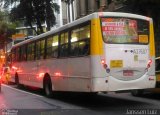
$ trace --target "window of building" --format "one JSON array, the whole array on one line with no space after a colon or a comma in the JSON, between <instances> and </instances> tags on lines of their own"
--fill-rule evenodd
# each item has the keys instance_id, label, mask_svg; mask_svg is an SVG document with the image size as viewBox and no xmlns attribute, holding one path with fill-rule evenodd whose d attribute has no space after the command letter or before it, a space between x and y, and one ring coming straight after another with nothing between
<instances>
[{"instance_id":1,"label":"window of building","mask_svg":"<svg viewBox=\"0 0 160 115\"><path fill-rule=\"evenodd\" d=\"M27 31L27 36L34 36L34 30L30 28L27 29L28 33Z\"/></svg>"}]
</instances>

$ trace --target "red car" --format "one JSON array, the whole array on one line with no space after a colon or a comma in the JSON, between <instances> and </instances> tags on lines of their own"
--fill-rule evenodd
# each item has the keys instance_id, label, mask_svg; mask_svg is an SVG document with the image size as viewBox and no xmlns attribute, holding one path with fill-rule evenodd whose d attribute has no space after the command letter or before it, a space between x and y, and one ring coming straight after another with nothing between
<instances>
[{"instance_id":1,"label":"red car","mask_svg":"<svg viewBox=\"0 0 160 115\"><path fill-rule=\"evenodd\" d=\"M1 84L2 80L1 79L1 74L0 77L0 93L1 91Z\"/></svg>"}]
</instances>

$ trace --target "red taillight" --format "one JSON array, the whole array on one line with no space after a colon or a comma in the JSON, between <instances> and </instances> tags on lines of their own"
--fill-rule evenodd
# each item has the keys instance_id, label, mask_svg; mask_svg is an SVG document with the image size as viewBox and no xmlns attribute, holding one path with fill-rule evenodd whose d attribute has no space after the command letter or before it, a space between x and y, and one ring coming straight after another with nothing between
<instances>
[{"instance_id":1,"label":"red taillight","mask_svg":"<svg viewBox=\"0 0 160 115\"><path fill-rule=\"evenodd\" d=\"M147 69L150 68L152 64L152 60L150 58L149 62L148 60Z\"/></svg>"},{"instance_id":2,"label":"red taillight","mask_svg":"<svg viewBox=\"0 0 160 115\"><path fill-rule=\"evenodd\" d=\"M44 73L39 73L38 77L40 78L44 77Z\"/></svg>"},{"instance_id":3,"label":"red taillight","mask_svg":"<svg viewBox=\"0 0 160 115\"><path fill-rule=\"evenodd\" d=\"M12 66L12 69L17 70L18 68L14 66Z\"/></svg>"},{"instance_id":4,"label":"red taillight","mask_svg":"<svg viewBox=\"0 0 160 115\"><path fill-rule=\"evenodd\" d=\"M61 73L59 72L54 73L55 76L61 76Z\"/></svg>"},{"instance_id":5,"label":"red taillight","mask_svg":"<svg viewBox=\"0 0 160 115\"><path fill-rule=\"evenodd\" d=\"M105 64L105 60L103 59L101 59L101 64L104 65Z\"/></svg>"},{"instance_id":6,"label":"red taillight","mask_svg":"<svg viewBox=\"0 0 160 115\"><path fill-rule=\"evenodd\" d=\"M101 59L101 63L105 69L108 67L107 64L106 64L104 59Z\"/></svg>"}]
</instances>

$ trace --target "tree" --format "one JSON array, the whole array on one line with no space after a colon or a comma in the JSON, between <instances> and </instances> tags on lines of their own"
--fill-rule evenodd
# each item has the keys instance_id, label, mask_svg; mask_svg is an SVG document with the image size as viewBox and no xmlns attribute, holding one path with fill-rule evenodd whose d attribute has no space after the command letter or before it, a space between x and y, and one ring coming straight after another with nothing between
<instances>
[{"instance_id":1,"label":"tree","mask_svg":"<svg viewBox=\"0 0 160 115\"><path fill-rule=\"evenodd\" d=\"M56 20L54 12L60 13L59 12L59 6L51 0L2 0L5 2L6 6L12 6L13 3L19 1L19 4L14 6L11 11L11 14L10 14L12 21L20 20L24 20L25 18L27 25L28 25L33 29L34 29L37 34L43 33L44 31L42 25L46 20L47 28L48 32L53 25L54 25ZM38 30L37 30L34 28L33 27L34 24L36 24L38 28Z\"/></svg>"},{"instance_id":2,"label":"tree","mask_svg":"<svg viewBox=\"0 0 160 115\"><path fill-rule=\"evenodd\" d=\"M0 10L0 47L1 45L0 49L5 49L5 46L9 41L12 35L16 32L15 27L16 29L16 24L15 23L11 23L8 18L8 15L10 15L6 12L1 12Z\"/></svg>"}]
</instances>

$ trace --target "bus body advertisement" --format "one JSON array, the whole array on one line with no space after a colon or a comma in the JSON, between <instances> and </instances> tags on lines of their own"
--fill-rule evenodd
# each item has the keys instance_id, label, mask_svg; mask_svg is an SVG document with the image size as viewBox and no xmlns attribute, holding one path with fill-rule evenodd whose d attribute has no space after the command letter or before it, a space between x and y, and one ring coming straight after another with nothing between
<instances>
[{"instance_id":1,"label":"bus body advertisement","mask_svg":"<svg viewBox=\"0 0 160 115\"><path fill-rule=\"evenodd\" d=\"M11 72L12 76L11 78L12 82L16 82L18 84L33 86L41 88L45 88L44 89L48 96L53 91L64 91L87 92L97 92L118 91L138 89L154 88L156 79L155 76L155 64L154 57L155 59L154 39L153 24L152 19L147 17L133 14L126 13L106 12L101 12L99 13L94 13L82 18L64 26L40 35L28 40L22 42L15 45L11 50L12 64Z\"/></svg>"}]
</instances>

